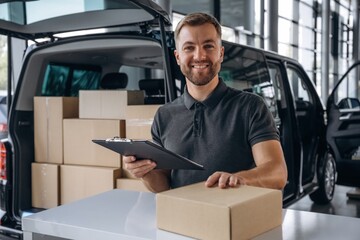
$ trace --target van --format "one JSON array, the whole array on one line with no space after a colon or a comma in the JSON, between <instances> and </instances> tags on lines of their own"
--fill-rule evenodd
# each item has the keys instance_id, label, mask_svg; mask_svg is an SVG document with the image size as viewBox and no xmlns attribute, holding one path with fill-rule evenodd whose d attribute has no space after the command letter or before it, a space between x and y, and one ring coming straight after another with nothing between
<instances>
[{"instance_id":1,"label":"van","mask_svg":"<svg viewBox=\"0 0 360 240\"><path fill-rule=\"evenodd\" d=\"M79 92L87 90L112 89L121 89L125 91L142 91L144 105L163 104L174 100L184 92L185 80L173 56L175 47L169 14L153 1L141 0L117 0L97 2L87 8L74 3L71 12L43 18L35 14L49 8L56 8L60 1L38 1L2 1L0 8L8 9L0 22L1 32L15 38L30 40L36 42L25 54L16 88L11 99L8 122L8 138L1 143L0 166L0 204L3 215L1 221L0 232L5 235L21 238L21 220L24 215L43 210L32 206L32 178L31 165L35 162L34 119L34 97L79 97ZM296 60L267 51L240 44L223 41L225 52L220 76L228 86L257 94L263 97L275 120L280 136L288 169L288 180L283 193L283 207L287 206L308 194L315 203L326 204L332 200L336 182L340 184L359 184L359 178L354 176L360 172L360 149L359 117L360 109L357 87L353 88L359 73L358 62L334 89L334 93L330 95L326 110L312 82L301 65ZM26 16L14 19L9 16ZM112 107L116 108L119 103L114 102ZM38 39L49 39L45 42Z\"/></svg>"}]
</instances>

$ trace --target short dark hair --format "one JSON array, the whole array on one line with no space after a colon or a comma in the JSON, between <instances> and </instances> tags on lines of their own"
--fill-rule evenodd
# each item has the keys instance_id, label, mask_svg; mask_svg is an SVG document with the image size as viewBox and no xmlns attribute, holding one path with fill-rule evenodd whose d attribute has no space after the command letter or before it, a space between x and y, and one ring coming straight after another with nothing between
<instances>
[{"instance_id":1,"label":"short dark hair","mask_svg":"<svg viewBox=\"0 0 360 240\"><path fill-rule=\"evenodd\" d=\"M187 25L192 26L199 26L208 23L212 24L215 28L218 36L221 40L222 31L221 30L221 26L217 19L211 15L206 13L196 12L195 13L191 13L185 16L178 24L176 28L174 33L175 37L175 42L178 38L178 36L182 28Z\"/></svg>"}]
</instances>

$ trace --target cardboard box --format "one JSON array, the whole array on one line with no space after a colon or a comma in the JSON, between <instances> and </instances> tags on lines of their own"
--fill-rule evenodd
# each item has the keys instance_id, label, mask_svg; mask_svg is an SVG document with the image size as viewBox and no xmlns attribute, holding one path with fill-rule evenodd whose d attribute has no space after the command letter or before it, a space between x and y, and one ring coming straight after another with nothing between
<instances>
[{"instance_id":1,"label":"cardboard box","mask_svg":"<svg viewBox=\"0 0 360 240\"><path fill-rule=\"evenodd\" d=\"M144 104L144 92L137 90L132 91L120 90L80 90L79 93L79 118L102 119L125 119L126 111L126 107L129 105L135 105Z\"/></svg>"},{"instance_id":2,"label":"cardboard box","mask_svg":"<svg viewBox=\"0 0 360 240\"><path fill-rule=\"evenodd\" d=\"M157 227L161 229L192 237L199 239L248 239L278 226L282 224L282 191L248 186L241 186L238 188L221 189L217 187L211 188L205 187L204 182L195 184L159 193L156 196Z\"/></svg>"},{"instance_id":3,"label":"cardboard box","mask_svg":"<svg viewBox=\"0 0 360 240\"><path fill-rule=\"evenodd\" d=\"M77 119L64 119L64 164L83 165L93 166L116 167L121 167L121 155L92 142L93 139L105 139L117 136L121 137L125 137L125 121L123 120Z\"/></svg>"},{"instance_id":4,"label":"cardboard box","mask_svg":"<svg viewBox=\"0 0 360 240\"><path fill-rule=\"evenodd\" d=\"M159 107L163 105L134 105L132 106L127 106L126 108L126 112L125 119L154 119L154 117Z\"/></svg>"},{"instance_id":5,"label":"cardboard box","mask_svg":"<svg viewBox=\"0 0 360 240\"><path fill-rule=\"evenodd\" d=\"M155 114L158 109L161 105L139 105L135 106L128 106L126 109L126 137L132 139L152 139L151 128Z\"/></svg>"},{"instance_id":6,"label":"cardboard box","mask_svg":"<svg viewBox=\"0 0 360 240\"><path fill-rule=\"evenodd\" d=\"M133 177L130 173L130 172L123 168L122 169L122 177L126 179L139 179L135 177Z\"/></svg>"},{"instance_id":7,"label":"cardboard box","mask_svg":"<svg viewBox=\"0 0 360 240\"><path fill-rule=\"evenodd\" d=\"M65 204L71 202L84 198L98 194L115 188L115 179L120 178L121 176L121 168L92 167L86 166L64 165L60 165L60 179L61 184L60 186L61 204Z\"/></svg>"},{"instance_id":8,"label":"cardboard box","mask_svg":"<svg viewBox=\"0 0 360 240\"><path fill-rule=\"evenodd\" d=\"M150 192L143 182L139 179L132 179L118 178L120 179L116 179L116 188L126 190L136 191L143 192Z\"/></svg>"},{"instance_id":9,"label":"cardboard box","mask_svg":"<svg viewBox=\"0 0 360 240\"><path fill-rule=\"evenodd\" d=\"M153 121L153 119L129 119L131 120L126 120L126 138L132 139L151 140L152 138L151 132L151 128Z\"/></svg>"},{"instance_id":10,"label":"cardboard box","mask_svg":"<svg viewBox=\"0 0 360 240\"><path fill-rule=\"evenodd\" d=\"M126 138L133 139L138 139L147 140L152 139L151 131L151 127L153 122L154 117L158 109L161 105L136 105L132 106L128 106L126 109ZM123 176L126 178L134 178L127 170L123 169Z\"/></svg>"},{"instance_id":11,"label":"cardboard box","mask_svg":"<svg viewBox=\"0 0 360 240\"><path fill-rule=\"evenodd\" d=\"M63 118L78 118L78 97L34 97L34 134L35 156L35 161L37 162L63 164Z\"/></svg>"},{"instance_id":12,"label":"cardboard box","mask_svg":"<svg viewBox=\"0 0 360 240\"><path fill-rule=\"evenodd\" d=\"M36 163L32 163L32 206L36 208L44 208L46 209L55 207L59 205L60 196L59 195L59 164Z\"/></svg>"}]
</instances>

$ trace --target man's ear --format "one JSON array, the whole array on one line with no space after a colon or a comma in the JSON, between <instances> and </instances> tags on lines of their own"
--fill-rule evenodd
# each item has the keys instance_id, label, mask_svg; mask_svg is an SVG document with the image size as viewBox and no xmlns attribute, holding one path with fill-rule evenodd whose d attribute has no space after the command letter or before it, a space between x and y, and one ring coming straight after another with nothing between
<instances>
[{"instance_id":1,"label":"man's ear","mask_svg":"<svg viewBox=\"0 0 360 240\"><path fill-rule=\"evenodd\" d=\"M221 49L220 54L221 62L223 62L224 54L224 46L222 46Z\"/></svg>"},{"instance_id":2,"label":"man's ear","mask_svg":"<svg viewBox=\"0 0 360 240\"><path fill-rule=\"evenodd\" d=\"M179 54L175 48L174 52L175 58L178 65L180 65L179 58Z\"/></svg>"}]
</instances>

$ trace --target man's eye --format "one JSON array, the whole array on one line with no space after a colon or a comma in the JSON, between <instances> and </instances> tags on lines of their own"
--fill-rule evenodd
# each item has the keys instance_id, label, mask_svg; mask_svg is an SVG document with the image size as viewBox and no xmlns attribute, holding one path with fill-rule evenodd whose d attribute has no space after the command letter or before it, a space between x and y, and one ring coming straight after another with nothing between
<instances>
[{"instance_id":1,"label":"man's eye","mask_svg":"<svg viewBox=\"0 0 360 240\"><path fill-rule=\"evenodd\" d=\"M215 47L212 45L205 45L204 48L207 49L213 49Z\"/></svg>"},{"instance_id":2,"label":"man's eye","mask_svg":"<svg viewBox=\"0 0 360 240\"><path fill-rule=\"evenodd\" d=\"M183 50L187 51L191 51L195 48L191 46L187 46L183 48L185 49Z\"/></svg>"}]
</instances>

